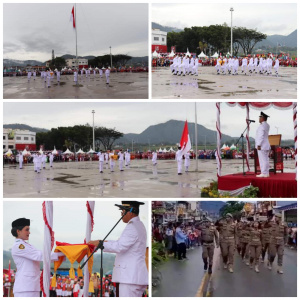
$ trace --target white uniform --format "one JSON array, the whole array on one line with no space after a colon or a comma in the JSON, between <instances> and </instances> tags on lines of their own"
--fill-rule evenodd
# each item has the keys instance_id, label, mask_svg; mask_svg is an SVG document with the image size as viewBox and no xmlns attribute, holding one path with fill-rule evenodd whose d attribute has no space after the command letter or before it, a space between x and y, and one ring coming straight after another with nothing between
<instances>
[{"instance_id":1,"label":"white uniform","mask_svg":"<svg viewBox=\"0 0 300 300\"><path fill-rule=\"evenodd\" d=\"M109 158L109 154L107 153L104 154L106 164L108 164Z\"/></svg>"},{"instance_id":2,"label":"white uniform","mask_svg":"<svg viewBox=\"0 0 300 300\"><path fill-rule=\"evenodd\" d=\"M44 170L46 166L45 167L46 161L46 155L44 154L42 154L41 158L42 156L42 166Z\"/></svg>"},{"instance_id":3,"label":"white uniform","mask_svg":"<svg viewBox=\"0 0 300 300\"><path fill-rule=\"evenodd\" d=\"M76 82L77 84L78 80L78 74L75 70L74 75L74 82Z\"/></svg>"},{"instance_id":4,"label":"white uniform","mask_svg":"<svg viewBox=\"0 0 300 300\"><path fill-rule=\"evenodd\" d=\"M194 59L192 56L189 63L189 73L192 73L193 71L194 63Z\"/></svg>"},{"instance_id":5,"label":"white uniform","mask_svg":"<svg viewBox=\"0 0 300 300\"><path fill-rule=\"evenodd\" d=\"M19 168L22 169L23 165L23 155L21 154L19 154Z\"/></svg>"},{"instance_id":6,"label":"white uniform","mask_svg":"<svg viewBox=\"0 0 300 300\"><path fill-rule=\"evenodd\" d=\"M97 154L97 155L99 159L99 172L102 173L103 173L104 156L104 154L100 152Z\"/></svg>"},{"instance_id":7,"label":"white uniform","mask_svg":"<svg viewBox=\"0 0 300 300\"><path fill-rule=\"evenodd\" d=\"M33 157L34 171L37 172L37 154L34 154L32 155Z\"/></svg>"},{"instance_id":8,"label":"white uniform","mask_svg":"<svg viewBox=\"0 0 300 300\"><path fill-rule=\"evenodd\" d=\"M15 278L15 282L13 290L15 297L39 297L40 291L40 262L43 261L43 256L42 252L34 247L23 240L17 238L12 248L12 256L16 266L17 271ZM58 260L58 253L51 253L51 260Z\"/></svg>"},{"instance_id":9,"label":"white uniform","mask_svg":"<svg viewBox=\"0 0 300 300\"><path fill-rule=\"evenodd\" d=\"M102 78L103 74L103 70L101 68L99 71L100 78Z\"/></svg>"},{"instance_id":10,"label":"white uniform","mask_svg":"<svg viewBox=\"0 0 300 300\"><path fill-rule=\"evenodd\" d=\"M124 156L124 153L120 152L118 153L119 159L119 170L122 171L123 171Z\"/></svg>"},{"instance_id":11,"label":"white uniform","mask_svg":"<svg viewBox=\"0 0 300 300\"><path fill-rule=\"evenodd\" d=\"M199 61L197 57L194 62L193 73L194 75L198 75L198 69Z\"/></svg>"},{"instance_id":12,"label":"white uniform","mask_svg":"<svg viewBox=\"0 0 300 300\"><path fill-rule=\"evenodd\" d=\"M110 70L108 69L106 69L105 73L106 79L106 83L109 84Z\"/></svg>"},{"instance_id":13,"label":"white uniform","mask_svg":"<svg viewBox=\"0 0 300 300\"><path fill-rule=\"evenodd\" d=\"M115 155L113 153L109 153L110 168L111 172L115 172L114 171L115 162L113 156Z\"/></svg>"},{"instance_id":14,"label":"white uniform","mask_svg":"<svg viewBox=\"0 0 300 300\"><path fill-rule=\"evenodd\" d=\"M28 83L30 81L31 77L31 72L29 70L28 75Z\"/></svg>"},{"instance_id":15,"label":"white uniform","mask_svg":"<svg viewBox=\"0 0 300 300\"><path fill-rule=\"evenodd\" d=\"M126 151L125 154L125 165L128 166L130 165L130 162L131 156L129 151Z\"/></svg>"},{"instance_id":16,"label":"white uniform","mask_svg":"<svg viewBox=\"0 0 300 300\"><path fill-rule=\"evenodd\" d=\"M260 146L262 150L257 150L258 156L261 172L261 174L265 175L269 175L269 154L270 146L268 138L269 132L270 127L268 123L264 121L264 122L261 123L257 129L256 133L255 142L255 148L257 149L258 146Z\"/></svg>"},{"instance_id":17,"label":"white uniform","mask_svg":"<svg viewBox=\"0 0 300 300\"><path fill-rule=\"evenodd\" d=\"M189 152L185 154L185 159L184 164L185 168L185 172L188 172L188 169L190 165L190 153Z\"/></svg>"},{"instance_id":18,"label":"white uniform","mask_svg":"<svg viewBox=\"0 0 300 300\"><path fill-rule=\"evenodd\" d=\"M278 77L279 62L278 57L275 62L274 68L275 72L275 73Z\"/></svg>"},{"instance_id":19,"label":"white uniform","mask_svg":"<svg viewBox=\"0 0 300 300\"><path fill-rule=\"evenodd\" d=\"M148 273L145 261L145 257L147 237L146 230L144 224L140 221L139 217L136 217L131 219L120 236L119 240L115 241L110 241L104 242L104 252L116 253L116 256L113 270L112 281L120 284L119 287L119 297L141 297L143 292L148 284Z\"/></svg>"},{"instance_id":20,"label":"white uniform","mask_svg":"<svg viewBox=\"0 0 300 300\"><path fill-rule=\"evenodd\" d=\"M152 155L152 161L153 165L156 165L157 163L157 152L153 152Z\"/></svg>"},{"instance_id":21,"label":"white uniform","mask_svg":"<svg viewBox=\"0 0 300 300\"><path fill-rule=\"evenodd\" d=\"M36 159L36 163L37 173L41 173L40 172L42 165L42 156L41 155L37 155Z\"/></svg>"},{"instance_id":22,"label":"white uniform","mask_svg":"<svg viewBox=\"0 0 300 300\"><path fill-rule=\"evenodd\" d=\"M57 70L57 82L60 82L60 75L61 75L59 70L58 72Z\"/></svg>"},{"instance_id":23,"label":"white uniform","mask_svg":"<svg viewBox=\"0 0 300 300\"><path fill-rule=\"evenodd\" d=\"M183 156L182 154L182 150L177 150L175 160L176 158L178 170L178 174L182 174L182 160Z\"/></svg>"},{"instance_id":24,"label":"white uniform","mask_svg":"<svg viewBox=\"0 0 300 300\"><path fill-rule=\"evenodd\" d=\"M50 167L53 167L53 164L54 156L51 152L49 156Z\"/></svg>"},{"instance_id":25,"label":"white uniform","mask_svg":"<svg viewBox=\"0 0 300 300\"><path fill-rule=\"evenodd\" d=\"M36 70L35 72L34 70L33 75L34 81L36 78Z\"/></svg>"},{"instance_id":26,"label":"white uniform","mask_svg":"<svg viewBox=\"0 0 300 300\"><path fill-rule=\"evenodd\" d=\"M217 69L217 74L221 73L220 72L221 65L220 64L220 60L222 59L218 58L217 61L215 68Z\"/></svg>"}]
</instances>

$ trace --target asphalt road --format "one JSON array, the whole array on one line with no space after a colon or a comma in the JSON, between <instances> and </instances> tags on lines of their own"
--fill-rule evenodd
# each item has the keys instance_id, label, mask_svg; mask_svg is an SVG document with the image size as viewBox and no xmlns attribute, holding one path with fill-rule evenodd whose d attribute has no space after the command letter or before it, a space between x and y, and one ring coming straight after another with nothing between
<instances>
[{"instance_id":1,"label":"asphalt road","mask_svg":"<svg viewBox=\"0 0 300 300\"><path fill-rule=\"evenodd\" d=\"M260 273L257 273L244 264L238 254L235 255L234 266L234 273L229 273L227 269L224 271L219 248L215 250L213 272L211 276L203 271L203 264L201 256L202 252L202 247L198 247L193 250L189 250L187 253L189 260L181 262L171 258L159 267L162 279L160 284L156 287L152 288L152 296L157 297L249 297L297 297L297 251L285 248L283 270L284 274L277 274L277 260L275 260L274 266L272 271L268 270L267 263L260 263Z\"/></svg>"}]
</instances>

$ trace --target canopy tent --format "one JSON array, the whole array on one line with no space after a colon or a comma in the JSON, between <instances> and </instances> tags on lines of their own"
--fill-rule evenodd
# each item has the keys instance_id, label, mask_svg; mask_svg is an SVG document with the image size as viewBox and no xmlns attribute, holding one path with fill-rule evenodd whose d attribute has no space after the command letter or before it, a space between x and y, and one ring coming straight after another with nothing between
<instances>
[{"instance_id":1,"label":"canopy tent","mask_svg":"<svg viewBox=\"0 0 300 300\"><path fill-rule=\"evenodd\" d=\"M85 153L81 148L80 150L75 153L77 154L84 154Z\"/></svg>"},{"instance_id":2,"label":"canopy tent","mask_svg":"<svg viewBox=\"0 0 300 300\"><path fill-rule=\"evenodd\" d=\"M175 152L175 151L172 147L168 150L171 152Z\"/></svg>"},{"instance_id":3,"label":"canopy tent","mask_svg":"<svg viewBox=\"0 0 300 300\"><path fill-rule=\"evenodd\" d=\"M156 49L152 54L153 59L154 58L157 58L158 56L158 52L157 54Z\"/></svg>"},{"instance_id":4,"label":"canopy tent","mask_svg":"<svg viewBox=\"0 0 300 300\"><path fill-rule=\"evenodd\" d=\"M167 153L168 152L166 148L164 148L162 152L165 153Z\"/></svg>"},{"instance_id":5,"label":"canopy tent","mask_svg":"<svg viewBox=\"0 0 300 300\"><path fill-rule=\"evenodd\" d=\"M23 156L27 156L31 155L31 153L25 149L24 149L22 153Z\"/></svg>"},{"instance_id":6,"label":"canopy tent","mask_svg":"<svg viewBox=\"0 0 300 300\"><path fill-rule=\"evenodd\" d=\"M161 148L157 151L160 153L164 152L163 151Z\"/></svg>"},{"instance_id":7,"label":"canopy tent","mask_svg":"<svg viewBox=\"0 0 300 300\"><path fill-rule=\"evenodd\" d=\"M39 152L42 156L43 153L42 149L40 148Z\"/></svg>"},{"instance_id":8,"label":"canopy tent","mask_svg":"<svg viewBox=\"0 0 300 300\"><path fill-rule=\"evenodd\" d=\"M236 150L236 146L233 144L230 146L230 150Z\"/></svg>"},{"instance_id":9,"label":"canopy tent","mask_svg":"<svg viewBox=\"0 0 300 300\"><path fill-rule=\"evenodd\" d=\"M228 52L226 55L228 57L232 55Z\"/></svg>"},{"instance_id":10,"label":"canopy tent","mask_svg":"<svg viewBox=\"0 0 300 300\"><path fill-rule=\"evenodd\" d=\"M57 155L58 153L58 152L55 147L54 145L54 150L52 152L53 155Z\"/></svg>"},{"instance_id":11,"label":"canopy tent","mask_svg":"<svg viewBox=\"0 0 300 300\"><path fill-rule=\"evenodd\" d=\"M10 148L5 154L7 156L11 156L13 154Z\"/></svg>"},{"instance_id":12,"label":"canopy tent","mask_svg":"<svg viewBox=\"0 0 300 300\"><path fill-rule=\"evenodd\" d=\"M73 154L73 152L72 152L67 148L68 149L64 152L62 153L65 154Z\"/></svg>"},{"instance_id":13,"label":"canopy tent","mask_svg":"<svg viewBox=\"0 0 300 300\"><path fill-rule=\"evenodd\" d=\"M246 108L246 120L250 118L250 107L254 109L260 110L265 109L272 107L279 109L293 109L294 133L295 151L295 155L296 173L297 171L297 102L228 102L227 104L230 106L235 106L237 105L242 108ZM217 149L216 154L217 166L217 170L218 176L221 176L222 165L220 151L221 150L220 146L222 133L221 132L221 124L220 120L221 108L221 103L216 101L217 122L216 120L217 140ZM249 138L250 124L246 121L247 128L246 135L246 164L249 172L250 170L249 161L250 143Z\"/></svg>"},{"instance_id":14,"label":"canopy tent","mask_svg":"<svg viewBox=\"0 0 300 300\"><path fill-rule=\"evenodd\" d=\"M171 52L168 56L170 57L174 57L175 55L174 50L173 52L173 48Z\"/></svg>"},{"instance_id":15,"label":"canopy tent","mask_svg":"<svg viewBox=\"0 0 300 300\"><path fill-rule=\"evenodd\" d=\"M90 150L86 153L91 154L96 153L94 150L93 151L91 147Z\"/></svg>"},{"instance_id":16,"label":"canopy tent","mask_svg":"<svg viewBox=\"0 0 300 300\"><path fill-rule=\"evenodd\" d=\"M204 58L208 56L204 54L203 51L197 56L200 58Z\"/></svg>"},{"instance_id":17,"label":"canopy tent","mask_svg":"<svg viewBox=\"0 0 300 300\"><path fill-rule=\"evenodd\" d=\"M219 56L217 52L214 52L216 53L212 56L210 57L214 58L218 58Z\"/></svg>"},{"instance_id":18,"label":"canopy tent","mask_svg":"<svg viewBox=\"0 0 300 300\"><path fill-rule=\"evenodd\" d=\"M187 51L185 55L186 56L190 56L191 54L188 49L187 47Z\"/></svg>"},{"instance_id":19,"label":"canopy tent","mask_svg":"<svg viewBox=\"0 0 300 300\"><path fill-rule=\"evenodd\" d=\"M223 145L221 148L221 150L223 150L228 146L224 144Z\"/></svg>"}]
</instances>

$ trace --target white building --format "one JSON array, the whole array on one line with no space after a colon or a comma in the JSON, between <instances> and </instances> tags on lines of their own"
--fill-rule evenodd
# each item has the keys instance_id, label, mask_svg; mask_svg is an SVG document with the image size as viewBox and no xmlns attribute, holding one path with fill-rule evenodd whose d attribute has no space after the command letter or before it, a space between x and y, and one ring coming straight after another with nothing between
<instances>
[{"instance_id":1,"label":"white building","mask_svg":"<svg viewBox=\"0 0 300 300\"><path fill-rule=\"evenodd\" d=\"M162 31L158 29L152 29L152 51L153 53L156 49L156 52L167 52L167 32Z\"/></svg>"},{"instance_id":2,"label":"white building","mask_svg":"<svg viewBox=\"0 0 300 300\"><path fill-rule=\"evenodd\" d=\"M66 59L66 66L69 68L74 69L78 66L77 65L76 58L69 58L71 59ZM82 67L87 68L88 68L88 59L80 58L77 59L78 61L78 65L79 69L84 68Z\"/></svg>"},{"instance_id":3,"label":"white building","mask_svg":"<svg viewBox=\"0 0 300 300\"><path fill-rule=\"evenodd\" d=\"M11 129L7 128L3 128L3 151L7 151L10 149L14 149L22 151L26 148L32 151L36 150L36 133L28 130Z\"/></svg>"}]
</instances>

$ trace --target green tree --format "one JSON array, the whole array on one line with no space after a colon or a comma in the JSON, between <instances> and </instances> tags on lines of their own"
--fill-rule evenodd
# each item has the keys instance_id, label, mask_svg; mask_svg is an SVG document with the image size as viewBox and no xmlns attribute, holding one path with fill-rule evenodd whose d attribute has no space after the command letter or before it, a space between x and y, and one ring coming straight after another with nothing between
<instances>
[{"instance_id":1,"label":"green tree","mask_svg":"<svg viewBox=\"0 0 300 300\"><path fill-rule=\"evenodd\" d=\"M66 62L64 58L61 57L57 57L53 59L53 61L52 59L50 65L48 66L52 69L56 69L54 68L60 69L66 66Z\"/></svg>"},{"instance_id":2,"label":"green tree","mask_svg":"<svg viewBox=\"0 0 300 300\"><path fill-rule=\"evenodd\" d=\"M99 140L103 146L105 150L111 149L115 141L120 138L123 137L123 133L120 132L115 130L115 128L111 129L103 127L99 127L95 129L95 140Z\"/></svg>"},{"instance_id":3,"label":"green tree","mask_svg":"<svg viewBox=\"0 0 300 300\"><path fill-rule=\"evenodd\" d=\"M220 210L220 215L223 217L225 217L227 213L229 213L233 215L234 219L239 219L241 216L241 212L243 208L245 203L244 202L232 201L228 201Z\"/></svg>"}]
</instances>

